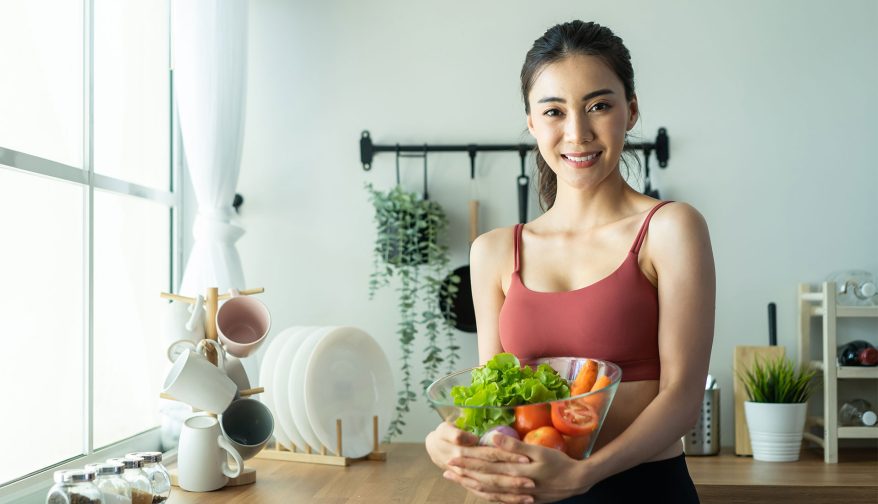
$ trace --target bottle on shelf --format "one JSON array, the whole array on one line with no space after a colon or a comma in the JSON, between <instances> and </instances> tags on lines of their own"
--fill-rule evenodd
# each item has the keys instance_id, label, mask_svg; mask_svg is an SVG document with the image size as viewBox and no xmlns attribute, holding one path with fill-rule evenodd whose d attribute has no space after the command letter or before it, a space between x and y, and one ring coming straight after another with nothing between
<instances>
[{"instance_id":1,"label":"bottle on shelf","mask_svg":"<svg viewBox=\"0 0 878 504\"><path fill-rule=\"evenodd\" d=\"M861 340L855 340L837 347L837 358L839 366L873 366L878 365L878 350L868 342Z\"/></svg>"},{"instance_id":2,"label":"bottle on shelf","mask_svg":"<svg viewBox=\"0 0 878 504\"><path fill-rule=\"evenodd\" d=\"M837 294L837 303L841 305L850 306L871 306L878 305L878 290L874 276L870 272L861 270L852 270L833 273L829 276L828 281L836 282Z\"/></svg>"},{"instance_id":3,"label":"bottle on shelf","mask_svg":"<svg viewBox=\"0 0 878 504\"><path fill-rule=\"evenodd\" d=\"M878 415L873 411L870 403L862 399L854 399L843 404L840 409L838 418L841 425L854 426L874 426L878 421Z\"/></svg>"}]
</instances>

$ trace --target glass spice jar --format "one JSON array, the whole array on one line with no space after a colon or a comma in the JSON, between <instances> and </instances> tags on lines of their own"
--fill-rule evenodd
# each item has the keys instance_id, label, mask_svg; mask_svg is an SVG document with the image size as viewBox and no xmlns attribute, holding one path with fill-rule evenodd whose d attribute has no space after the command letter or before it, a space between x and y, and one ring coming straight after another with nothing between
<instances>
[{"instance_id":1,"label":"glass spice jar","mask_svg":"<svg viewBox=\"0 0 878 504\"><path fill-rule=\"evenodd\" d=\"M100 490L94 485L95 473L87 470L60 470L53 473L55 483L51 488L47 495L46 504L103 504Z\"/></svg>"},{"instance_id":2,"label":"glass spice jar","mask_svg":"<svg viewBox=\"0 0 878 504\"><path fill-rule=\"evenodd\" d=\"M86 470L95 472L95 478L94 483L101 492L103 500L103 504L132 504L131 490L131 486L123 477L124 469L124 465L120 463L99 463L85 465Z\"/></svg>"},{"instance_id":3,"label":"glass spice jar","mask_svg":"<svg viewBox=\"0 0 878 504\"><path fill-rule=\"evenodd\" d=\"M128 457L140 457L144 460L142 469L150 481L152 486L153 496L152 504L159 504L166 501L169 497L171 487L170 474L161 462L162 458L162 452L134 452L125 456Z\"/></svg>"},{"instance_id":4,"label":"glass spice jar","mask_svg":"<svg viewBox=\"0 0 878 504\"><path fill-rule=\"evenodd\" d=\"M143 463L143 458L139 457L127 457L123 458L114 458L106 460L109 463L122 463L124 466L123 478L129 483L131 490L132 504L151 504L153 500L152 486L147 476L142 469Z\"/></svg>"}]
</instances>

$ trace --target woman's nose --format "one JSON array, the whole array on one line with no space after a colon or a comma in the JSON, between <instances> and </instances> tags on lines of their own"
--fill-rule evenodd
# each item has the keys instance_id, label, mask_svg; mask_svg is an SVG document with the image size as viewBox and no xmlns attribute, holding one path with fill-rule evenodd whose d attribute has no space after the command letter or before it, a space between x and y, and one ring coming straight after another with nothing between
<instances>
[{"instance_id":1,"label":"woman's nose","mask_svg":"<svg viewBox=\"0 0 878 504\"><path fill-rule=\"evenodd\" d=\"M593 132L587 117L584 113L570 113L567 117L565 128L565 140L570 143L575 144L581 144L591 142L594 138Z\"/></svg>"}]
</instances>

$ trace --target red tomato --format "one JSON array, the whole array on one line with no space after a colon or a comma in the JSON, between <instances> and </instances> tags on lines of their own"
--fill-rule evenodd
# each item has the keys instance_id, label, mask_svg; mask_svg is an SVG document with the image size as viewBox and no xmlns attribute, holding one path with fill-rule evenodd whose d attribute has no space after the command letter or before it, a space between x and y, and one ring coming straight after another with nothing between
<instances>
[{"instance_id":1,"label":"red tomato","mask_svg":"<svg viewBox=\"0 0 878 504\"><path fill-rule=\"evenodd\" d=\"M592 435L578 436L572 436L562 435L566 445L565 453L572 458L578 460L582 460L588 447Z\"/></svg>"},{"instance_id":2,"label":"red tomato","mask_svg":"<svg viewBox=\"0 0 878 504\"><path fill-rule=\"evenodd\" d=\"M556 449L561 451L565 451L566 445L561 433L554 428L549 426L543 426L545 427L540 427L530 432L524 437L523 441L528 444L544 446L550 448Z\"/></svg>"},{"instance_id":3,"label":"red tomato","mask_svg":"<svg viewBox=\"0 0 878 504\"><path fill-rule=\"evenodd\" d=\"M583 436L591 433L597 428L598 420L598 411L590 401L580 400L571 400L552 403L551 414L552 425L559 431L564 434L571 436Z\"/></svg>"},{"instance_id":4,"label":"red tomato","mask_svg":"<svg viewBox=\"0 0 878 504\"><path fill-rule=\"evenodd\" d=\"M539 404L537 405L527 405L515 407L515 418L513 427L523 439L527 433L540 427L552 425L552 421L550 409L548 404Z\"/></svg>"}]
</instances>

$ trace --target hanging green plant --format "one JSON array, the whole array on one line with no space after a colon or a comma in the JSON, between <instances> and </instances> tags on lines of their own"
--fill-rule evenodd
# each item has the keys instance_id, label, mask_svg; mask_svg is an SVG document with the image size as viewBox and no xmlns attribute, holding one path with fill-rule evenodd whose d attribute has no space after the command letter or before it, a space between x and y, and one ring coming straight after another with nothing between
<instances>
[{"instance_id":1,"label":"hanging green plant","mask_svg":"<svg viewBox=\"0 0 878 504\"><path fill-rule=\"evenodd\" d=\"M376 190L368 182L365 186L375 211L376 237L373 253L373 268L369 282L369 300L380 289L389 285L393 277L399 278L398 303L400 317L397 331L402 353L402 376L403 388L399 391L395 415L389 426L385 439L389 441L395 435L402 434L402 428L405 424L404 417L410 410L410 404L418 398L411 385L412 373L411 361L415 339L421 327L427 343L424 350L422 390L435 380L443 362L451 372L457 360L459 347L454 342L454 314L444 316L437 301L441 293L448 307L453 306L453 289L443 288L443 281L449 272L448 248L441 239L447 229L448 221L443 209L437 202L406 191L398 185L386 192ZM444 334L446 341L444 348L439 345L439 337ZM453 285L459 283L460 279L452 276ZM422 310L418 316L419 301Z\"/></svg>"}]
</instances>

